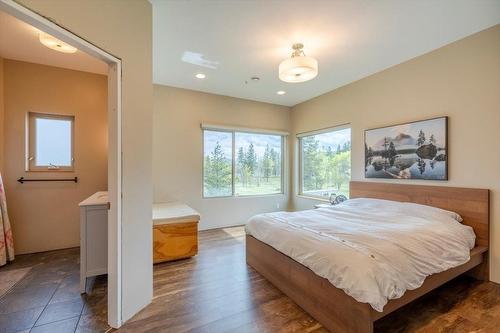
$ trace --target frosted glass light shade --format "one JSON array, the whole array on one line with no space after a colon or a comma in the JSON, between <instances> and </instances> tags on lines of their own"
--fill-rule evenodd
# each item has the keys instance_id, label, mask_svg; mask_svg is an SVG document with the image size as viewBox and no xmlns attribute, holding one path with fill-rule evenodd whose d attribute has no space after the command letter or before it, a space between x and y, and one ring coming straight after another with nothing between
<instances>
[{"instance_id":1,"label":"frosted glass light shade","mask_svg":"<svg viewBox=\"0 0 500 333\"><path fill-rule=\"evenodd\" d=\"M279 77L281 81L293 83L304 82L312 79L316 77L318 73L318 64L317 60L311 57L307 56L296 56L285 60L280 63L279 68Z\"/></svg>"},{"instance_id":2,"label":"frosted glass light shade","mask_svg":"<svg viewBox=\"0 0 500 333\"><path fill-rule=\"evenodd\" d=\"M49 48L60 52L67 53L75 53L78 49L68 44L63 42L56 38L50 35L43 32L40 32L39 37L39 41L45 46Z\"/></svg>"}]
</instances>

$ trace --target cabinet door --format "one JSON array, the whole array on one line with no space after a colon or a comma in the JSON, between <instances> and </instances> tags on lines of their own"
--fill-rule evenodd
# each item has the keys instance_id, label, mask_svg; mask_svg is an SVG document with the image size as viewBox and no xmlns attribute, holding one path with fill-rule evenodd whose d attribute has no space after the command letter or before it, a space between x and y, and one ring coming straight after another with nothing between
<instances>
[{"instance_id":1,"label":"cabinet door","mask_svg":"<svg viewBox=\"0 0 500 333\"><path fill-rule=\"evenodd\" d=\"M87 208L86 225L86 249L87 275L90 276L103 274L107 273L107 233L108 229L107 225L108 221L106 206L103 207Z\"/></svg>"}]
</instances>

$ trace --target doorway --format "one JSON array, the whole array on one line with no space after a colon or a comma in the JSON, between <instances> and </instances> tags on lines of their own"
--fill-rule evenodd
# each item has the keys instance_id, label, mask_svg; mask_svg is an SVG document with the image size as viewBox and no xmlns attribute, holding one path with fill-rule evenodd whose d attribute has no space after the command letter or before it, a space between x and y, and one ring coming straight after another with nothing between
<instances>
[{"instance_id":1,"label":"doorway","mask_svg":"<svg viewBox=\"0 0 500 333\"><path fill-rule=\"evenodd\" d=\"M107 169L109 206L108 211L108 240L107 244L108 262L108 280L107 284L108 292L108 324L113 327L118 327L122 324L121 313L121 176L121 66L121 60L43 17L10 0L0 0L0 10L68 44L73 46L91 56L103 61L108 65L107 98L108 150Z\"/></svg>"}]
</instances>

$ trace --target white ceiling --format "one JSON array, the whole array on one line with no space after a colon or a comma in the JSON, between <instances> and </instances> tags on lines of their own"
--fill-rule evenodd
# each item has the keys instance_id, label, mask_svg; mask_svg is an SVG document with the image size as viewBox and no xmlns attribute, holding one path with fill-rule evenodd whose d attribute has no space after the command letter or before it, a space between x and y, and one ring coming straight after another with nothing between
<instances>
[{"instance_id":1,"label":"white ceiling","mask_svg":"<svg viewBox=\"0 0 500 333\"><path fill-rule=\"evenodd\" d=\"M48 48L42 45L39 41L39 30L9 15L4 12L0 11L0 56L4 58L17 60L82 71L106 75L108 67L105 63L79 50L75 53L71 54L62 53Z\"/></svg>"},{"instance_id":2,"label":"white ceiling","mask_svg":"<svg viewBox=\"0 0 500 333\"><path fill-rule=\"evenodd\" d=\"M153 75L154 83L291 106L435 49L489 27L500 23L500 0L341 0L319 1L274 0L262 1L212 0L174 1L152 0L153 8ZM296 42L305 43L305 53L319 60L319 74L317 78L305 83L283 83L278 78L278 64L291 54L291 45ZM208 77L202 81L193 77L198 72L204 72ZM182 60L184 54L185 60L193 62L205 62L203 67ZM249 81L251 76L258 76L262 79L257 82ZM286 90L286 94L282 96L275 94L279 90Z\"/></svg>"}]
</instances>

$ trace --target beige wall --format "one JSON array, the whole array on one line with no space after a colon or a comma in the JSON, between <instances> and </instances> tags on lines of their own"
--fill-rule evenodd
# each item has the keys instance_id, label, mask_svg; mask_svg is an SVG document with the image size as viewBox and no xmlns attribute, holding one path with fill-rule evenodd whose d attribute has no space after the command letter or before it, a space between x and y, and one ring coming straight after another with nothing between
<instances>
[{"instance_id":1,"label":"beige wall","mask_svg":"<svg viewBox=\"0 0 500 333\"><path fill-rule=\"evenodd\" d=\"M297 133L351 122L352 130L352 180L364 180L364 149L363 134L365 129L444 115L449 115L449 182L415 181L419 184L487 188L491 190L491 252L491 279L500 283L500 153L497 146L500 140L500 25L489 29L424 55L318 97L294 107L292 113L292 132ZM292 195L292 206L296 209L312 208L313 201Z\"/></svg>"},{"instance_id":2,"label":"beige wall","mask_svg":"<svg viewBox=\"0 0 500 333\"><path fill-rule=\"evenodd\" d=\"M152 231L151 211L152 197L152 85L152 13L151 4L146 0L89 0L81 1L51 0L16 0L26 7L54 21L61 26L121 59L122 63L122 149L123 155L122 192L123 196L122 217L122 269L121 293L123 309L122 316L125 321L152 300Z\"/></svg>"},{"instance_id":3,"label":"beige wall","mask_svg":"<svg viewBox=\"0 0 500 333\"><path fill-rule=\"evenodd\" d=\"M214 198L202 199L202 131L200 127L201 122L263 129L288 130L290 123L289 108L275 105L163 86L154 85L153 158L154 200L160 202L179 200L187 203L200 212L202 216L200 228L205 229L233 225L244 224L248 218L258 213L286 209L288 202L288 191L283 195L277 195L254 197L224 198Z\"/></svg>"},{"instance_id":4,"label":"beige wall","mask_svg":"<svg viewBox=\"0 0 500 333\"><path fill-rule=\"evenodd\" d=\"M78 203L95 192L107 189L107 76L5 59L4 63L5 127L5 164L4 177L10 218L13 230L17 254L30 253L79 246L79 214ZM25 172L25 156L26 118L27 112L33 112L75 115L74 149L75 167L74 172L49 173L45 172ZM15 180L22 176L28 178L65 178L79 176L78 184L57 182L37 182L20 184Z\"/></svg>"}]
</instances>

